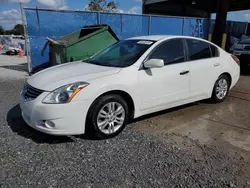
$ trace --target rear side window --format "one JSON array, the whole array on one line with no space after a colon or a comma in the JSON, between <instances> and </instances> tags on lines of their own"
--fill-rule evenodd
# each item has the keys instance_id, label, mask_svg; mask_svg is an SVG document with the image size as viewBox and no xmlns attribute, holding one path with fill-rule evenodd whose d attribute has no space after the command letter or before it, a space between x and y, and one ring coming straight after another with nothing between
<instances>
[{"instance_id":1,"label":"rear side window","mask_svg":"<svg viewBox=\"0 0 250 188\"><path fill-rule=\"evenodd\" d=\"M150 55L149 59L162 59L164 60L164 64L167 65L171 64L180 63L185 61L185 58L183 44L183 40L181 39L173 39L171 40L166 42L157 47L154 52Z\"/></svg>"},{"instance_id":2,"label":"rear side window","mask_svg":"<svg viewBox=\"0 0 250 188\"><path fill-rule=\"evenodd\" d=\"M210 46L212 57L218 57L219 55L219 53L218 48L213 45L210 45Z\"/></svg>"},{"instance_id":3,"label":"rear side window","mask_svg":"<svg viewBox=\"0 0 250 188\"><path fill-rule=\"evenodd\" d=\"M189 54L189 59L192 60L196 60L208 58L211 58L210 44L202 41L190 39L185 40L187 41L188 48Z\"/></svg>"}]
</instances>

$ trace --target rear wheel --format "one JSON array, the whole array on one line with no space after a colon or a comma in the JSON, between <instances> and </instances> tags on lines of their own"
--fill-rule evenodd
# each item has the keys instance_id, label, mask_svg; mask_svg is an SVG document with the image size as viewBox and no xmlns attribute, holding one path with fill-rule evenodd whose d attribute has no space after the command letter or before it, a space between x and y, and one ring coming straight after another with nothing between
<instances>
[{"instance_id":1,"label":"rear wheel","mask_svg":"<svg viewBox=\"0 0 250 188\"><path fill-rule=\"evenodd\" d=\"M121 96L113 94L109 95L106 95L99 98L92 104L88 113L87 118L86 130L87 134L90 134L96 138L101 139L111 138L117 136L124 128L128 122L129 116L129 110L128 106L126 102Z\"/></svg>"},{"instance_id":2,"label":"rear wheel","mask_svg":"<svg viewBox=\"0 0 250 188\"><path fill-rule=\"evenodd\" d=\"M212 97L212 101L218 103L224 101L226 98L227 97L230 85L229 79L227 75L221 75L216 82L213 90Z\"/></svg>"}]
</instances>

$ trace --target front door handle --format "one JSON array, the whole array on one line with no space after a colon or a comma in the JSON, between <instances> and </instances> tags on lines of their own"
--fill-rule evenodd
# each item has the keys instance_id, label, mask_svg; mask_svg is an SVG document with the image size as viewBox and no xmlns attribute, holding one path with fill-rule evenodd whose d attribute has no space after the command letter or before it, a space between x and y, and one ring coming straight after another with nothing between
<instances>
[{"instance_id":1,"label":"front door handle","mask_svg":"<svg viewBox=\"0 0 250 188\"><path fill-rule=\"evenodd\" d=\"M179 74L181 75L185 75L189 73L189 71L183 71Z\"/></svg>"}]
</instances>

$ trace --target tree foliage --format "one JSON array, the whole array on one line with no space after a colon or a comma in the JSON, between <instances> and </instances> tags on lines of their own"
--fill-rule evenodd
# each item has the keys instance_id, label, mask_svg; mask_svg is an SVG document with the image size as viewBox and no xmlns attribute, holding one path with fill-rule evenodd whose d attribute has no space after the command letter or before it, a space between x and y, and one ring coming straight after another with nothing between
<instances>
[{"instance_id":1,"label":"tree foliage","mask_svg":"<svg viewBox=\"0 0 250 188\"><path fill-rule=\"evenodd\" d=\"M0 35L4 35L5 30L4 29L1 25L0 27Z\"/></svg>"},{"instance_id":2,"label":"tree foliage","mask_svg":"<svg viewBox=\"0 0 250 188\"><path fill-rule=\"evenodd\" d=\"M15 25L13 29L9 30L4 30L4 29L1 25L0 28L0 35L24 35L24 28L22 24L19 24Z\"/></svg>"},{"instance_id":3,"label":"tree foliage","mask_svg":"<svg viewBox=\"0 0 250 188\"><path fill-rule=\"evenodd\" d=\"M15 27L13 29L15 35L24 35L24 28L22 24L19 24L15 25Z\"/></svg>"},{"instance_id":4,"label":"tree foliage","mask_svg":"<svg viewBox=\"0 0 250 188\"><path fill-rule=\"evenodd\" d=\"M90 1L86 9L86 10L90 11L107 12L116 12L119 10L117 9L118 3L116 1L100 0L90 0Z\"/></svg>"}]
</instances>

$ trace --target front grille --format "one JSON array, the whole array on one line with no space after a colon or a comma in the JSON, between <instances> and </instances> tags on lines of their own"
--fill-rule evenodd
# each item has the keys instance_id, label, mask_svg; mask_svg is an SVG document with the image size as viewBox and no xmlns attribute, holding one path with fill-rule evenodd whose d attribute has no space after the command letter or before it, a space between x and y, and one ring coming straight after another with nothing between
<instances>
[{"instance_id":1,"label":"front grille","mask_svg":"<svg viewBox=\"0 0 250 188\"><path fill-rule=\"evenodd\" d=\"M39 95L43 93L44 91L33 87L27 84L24 86L23 95L26 100L32 100L36 99Z\"/></svg>"}]
</instances>

